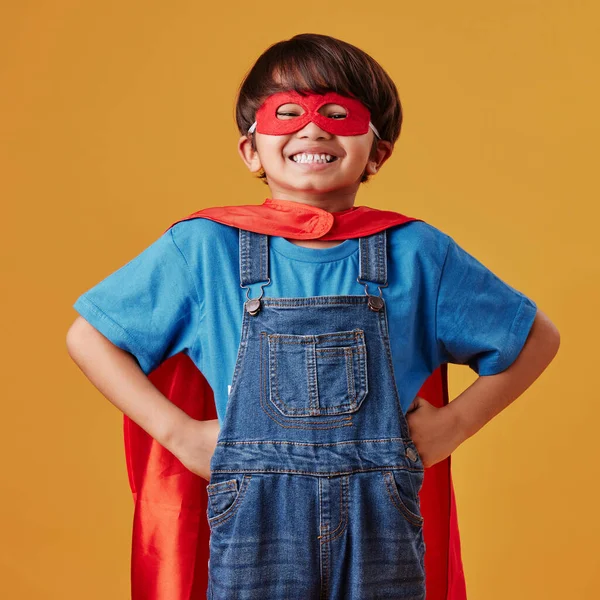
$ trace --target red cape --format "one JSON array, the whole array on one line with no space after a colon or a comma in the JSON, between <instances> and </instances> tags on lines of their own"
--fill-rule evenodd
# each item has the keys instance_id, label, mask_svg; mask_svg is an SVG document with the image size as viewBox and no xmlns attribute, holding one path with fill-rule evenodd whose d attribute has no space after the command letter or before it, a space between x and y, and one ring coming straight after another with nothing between
<instances>
[{"instance_id":1,"label":"red cape","mask_svg":"<svg viewBox=\"0 0 600 600\"><path fill-rule=\"evenodd\" d=\"M206 517L207 500L206 489L207 481L191 472L170 452L124 414L125 450L129 480L135 504L132 537L131 600L202 600L206 599L210 532ZM262 205L223 206L202 209L174 223L193 218L205 218L237 228L293 239L339 240L364 236L417 219L395 212L360 206L333 213L314 207L286 200L266 199ZM426 469L420 497L424 524L426 590L427 600L466 600L466 589L461 557L459 532L450 457ZM217 419L213 391L202 374L187 355L180 353L164 361L148 377L162 393L195 420ZM448 403L447 365L442 364L425 382L418 394L438 408Z\"/></svg>"}]
</instances>

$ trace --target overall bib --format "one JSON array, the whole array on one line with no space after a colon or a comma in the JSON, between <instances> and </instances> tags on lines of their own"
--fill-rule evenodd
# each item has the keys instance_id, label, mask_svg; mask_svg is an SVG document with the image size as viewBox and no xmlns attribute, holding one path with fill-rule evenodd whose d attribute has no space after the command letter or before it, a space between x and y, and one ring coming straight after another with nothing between
<instances>
[{"instance_id":1,"label":"overall bib","mask_svg":"<svg viewBox=\"0 0 600 600\"><path fill-rule=\"evenodd\" d=\"M241 337L225 416L211 462L207 515L211 532L207 598L211 600L425 600L424 539L419 496L425 468L409 432L394 378L385 304L380 288L387 286L386 230L359 239L359 283L364 285L365 294L284 298L261 297L269 282L269 236L240 229L240 287L262 282L260 297L244 302ZM368 282L378 286L379 296L369 295Z\"/></svg>"}]
</instances>

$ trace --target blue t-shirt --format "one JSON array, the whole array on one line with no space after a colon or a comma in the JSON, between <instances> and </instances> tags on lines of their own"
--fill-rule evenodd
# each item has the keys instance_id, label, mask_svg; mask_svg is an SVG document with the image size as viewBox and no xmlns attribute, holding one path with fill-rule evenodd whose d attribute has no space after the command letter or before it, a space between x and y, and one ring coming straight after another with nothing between
<instances>
[{"instance_id":1,"label":"blue t-shirt","mask_svg":"<svg viewBox=\"0 0 600 600\"><path fill-rule=\"evenodd\" d=\"M246 294L239 281L239 229L198 217L177 223L137 256L79 297L73 308L115 345L133 354L146 375L171 356L184 351L203 374L213 390L219 420L222 424L241 335L242 312ZM446 234L423 221L414 221L388 229L388 286L381 291L386 303L394 373L404 413L427 378L442 363L466 364L480 375L494 375L508 368L520 353L533 323L537 308L534 302L499 278ZM269 252L270 284L264 287L264 297L301 297L331 295L363 295L365 287L356 281L358 274L358 239L348 239L333 247L316 249L299 246L281 237L270 236ZM250 298L260 296L260 283L250 286ZM376 286L370 284L368 293L379 294Z\"/></svg>"}]
</instances>

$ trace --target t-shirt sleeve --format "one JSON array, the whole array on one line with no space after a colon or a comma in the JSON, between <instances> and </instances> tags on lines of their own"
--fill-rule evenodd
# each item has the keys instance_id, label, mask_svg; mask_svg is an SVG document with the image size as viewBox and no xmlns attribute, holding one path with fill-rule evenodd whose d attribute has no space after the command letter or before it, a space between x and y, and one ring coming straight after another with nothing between
<instances>
[{"instance_id":1,"label":"t-shirt sleeve","mask_svg":"<svg viewBox=\"0 0 600 600\"><path fill-rule=\"evenodd\" d=\"M516 359L525 343L534 320L537 309L535 302L503 281L479 261L460 246L448 235L449 241L439 283L436 313L436 339L440 364L445 363L466 364L479 375L494 375L507 369Z\"/></svg>"},{"instance_id":2,"label":"t-shirt sleeve","mask_svg":"<svg viewBox=\"0 0 600 600\"><path fill-rule=\"evenodd\" d=\"M180 352L189 350L194 344L201 316L198 294L189 266L174 238L176 224L136 257L80 296L73 305L79 314L115 345L134 355L144 373L148 374L168 358Z\"/></svg>"}]
</instances>

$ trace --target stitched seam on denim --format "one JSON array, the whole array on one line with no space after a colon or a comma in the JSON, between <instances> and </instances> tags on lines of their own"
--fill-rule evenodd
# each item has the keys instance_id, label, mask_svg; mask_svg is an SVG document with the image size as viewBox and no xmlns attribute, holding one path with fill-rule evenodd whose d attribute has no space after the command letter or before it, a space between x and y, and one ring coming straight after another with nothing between
<instances>
[{"instance_id":1,"label":"stitched seam on denim","mask_svg":"<svg viewBox=\"0 0 600 600\"><path fill-rule=\"evenodd\" d=\"M353 407L356 403L356 392L354 384L354 359L352 349L351 347L346 347L344 351L346 370L348 393L349 398L353 398L354 400L352 403Z\"/></svg>"},{"instance_id":2,"label":"stitched seam on denim","mask_svg":"<svg viewBox=\"0 0 600 600\"><path fill-rule=\"evenodd\" d=\"M340 507L341 519L338 527L340 531L328 541L333 541L341 536L346 531L349 520L348 514L349 514L348 508L349 502L349 485L348 483L349 475L344 475L341 479ZM330 533L335 533L335 530Z\"/></svg>"},{"instance_id":3,"label":"stitched seam on denim","mask_svg":"<svg viewBox=\"0 0 600 600\"><path fill-rule=\"evenodd\" d=\"M328 539L325 541L332 541L338 538L345 531L348 520L348 512L347 508L348 504L347 498L348 494L348 487L347 483L348 475L340 477L339 509L340 517L337 527L331 531L328 531Z\"/></svg>"},{"instance_id":4,"label":"stitched seam on denim","mask_svg":"<svg viewBox=\"0 0 600 600\"><path fill-rule=\"evenodd\" d=\"M323 528L323 539L320 540L320 554L323 568L323 572L321 584L321 589L320 600L326 600L328 595L329 581L329 570L330 572L329 557L330 548L328 545L328 541L326 539L328 528L326 523Z\"/></svg>"},{"instance_id":5,"label":"stitched seam on denim","mask_svg":"<svg viewBox=\"0 0 600 600\"><path fill-rule=\"evenodd\" d=\"M250 286L247 282L248 278L247 272L247 268L249 253L249 246L247 239L248 234L246 230L239 228L239 246L238 253L239 251L240 286Z\"/></svg>"},{"instance_id":6,"label":"stitched seam on denim","mask_svg":"<svg viewBox=\"0 0 600 600\"><path fill-rule=\"evenodd\" d=\"M383 229L383 232L377 233L380 237L381 241L378 245L379 250L377 255L378 269L378 277L383 285L387 283L387 239L388 231Z\"/></svg>"},{"instance_id":7,"label":"stitched seam on denim","mask_svg":"<svg viewBox=\"0 0 600 600\"><path fill-rule=\"evenodd\" d=\"M230 491L235 490L237 491L237 480L226 480L228 481L217 482L210 484L206 487L207 495L215 495L221 493Z\"/></svg>"},{"instance_id":8,"label":"stitched seam on denim","mask_svg":"<svg viewBox=\"0 0 600 600\"><path fill-rule=\"evenodd\" d=\"M243 473L275 473L298 474L309 475L319 477L329 477L343 475L348 475L356 473L363 473L387 470L391 469L418 472L423 473L423 469L413 469L402 465L385 465L369 468L351 468L350 470L338 471L313 471L294 469L288 469L276 467L274 468L236 468L236 472ZM229 473L233 471L230 467L223 469L214 469L212 473Z\"/></svg>"},{"instance_id":9,"label":"stitched seam on denim","mask_svg":"<svg viewBox=\"0 0 600 600\"><path fill-rule=\"evenodd\" d=\"M269 338L269 344L268 348L269 356L269 379L271 387L271 402L273 402L273 395L283 406L284 411L289 408L281 398L279 391L277 372L277 355L276 346L271 344Z\"/></svg>"},{"instance_id":10,"label":"stitched seam on denim","mask_svg":"<svg viewBox=\"0 0 600 600\"><path fill-rule=\"evenodd\" d=\"M251 252L250 233L247 231L243 231L243 240L244 242L240 251L240 258L242 266L242 271L245 282L244 284L248 286L253 285L250 282L252 278L252 274L250 269L251 259L250 261Z\"/></svg>"},{"instance_id":11,"label":"stitched seam on denim","mask_svg":"<svg viewBox=\"0 0 600 600\"><path fill-rule=\"evenodd\" d=\"M267 281L268 275L268 237L264 234L259 234L259 261L260 259L259 267L259 271L261 275L261 281Z\"/></svg>"},{"instance_id":12,"label":"stitched seam on denim","mask_svg":"<svg viewBox=\"0 0 600 600\"><path fill-rule=\"evenodd\" d=\"M277 298L265 296L263 299L265 306L288 307L298 307L320 305L345 305L352 306L360 304L367 304L369 298L365 295L348 295L340 296L312 296L301 298Z\"/></svg>"},{"instance_id":13,"label":"stitched seam on denim","mask_svg":"<svg viewBox=\"0 0 600 600\"><path fill-rule=\"evenodd\" d=\"M320 399L319 395L317 365L316 359L315 344L312 344L305 347L306 364L307 374L307 381L309 401L309 406L312 413L319 411L319 405Z\"/></svg>"},{"instance_id":14,"label":"stitched seam on denim","mask_svg":"<svg viewBox=\"0 0 600 600\"><path fill-rule=\"evenodd\" d=\"M371 268L370 251L370 241L367 237L365 240L365 274L364 281L370 281L371 275L371 271L370 266Z\"/></svg>"},{"instance_id":15,"label":"stitched seam on denim","mask_svg":"<svg viewBox=\"0 0 600 600\"><path fill-rule=\"evenodd\" d=\"M361 343L363 336L363 330L358 329L350 331L325 333L305 335L287 334L275 333L267 334L269 339L273 339L276 343L287 344L314 344L325 343L332 338L340 338L349 341L353 340L357 343Z\"/></svg>"},{"instance_id":16,"label":"stitched seam on denim","mask_svg":"<svg viewBox=\"0 0 600 600\"><path fill-rule=\"evenodd\" d=\"M308 446L306 447L323 446L354 445L365 443L386 443L398 441L401 442L406 442L405 438L399 437L393 437L389 438L364 439L360 440L350 440L335 442L321 442L309 443L274 440L260 440L256 441L252 440L232 441L221 441L217 442L217 446L226 445L241 445L258 444L287 445Z\"/></svg>"},{"instance_id":17,"label":"stitched seam on denim","mask_svg":"<svg viewBox=\"0 0 600 600\"><path fill-rule=\"evenodd\" d=\"M329 595L330 577L331 579L330 557L331 549L329 545L325 545L324 547L326 554L326 563L327 567L325 579L325 597ZM329 524L326 524L325 533L325 539L321 541L324 544L328 544L329 541L327 537L329 533Z\"/></svg>"},{"instance_id":18,"label":"stitched seam on denim","mask_svg":"<svg viewBox=\"0 0 600 600\"><path fill-rule=\"evenodd\" d=\"M360 333L359 345L354 349L357 349L356 355L359 379L359 386L361 397L359 402L358 400L358 391L357 394L357 403L359 407L361 406L368 394L368 371L367 348L364 333Z\"/></svg>"},{"instance_id":19,"label":"stitched seam on denim","mask_svg":"<svg viewBox=\"0 0 600 600\"><path fill-rule=\"evenodd\" d=\"M337 346L339 347L323 348L316 348L316 353L330 354L334 356L346 356L350 350L350 354L355 347L349 346Z\"/></svg>"},{"instance_id":20,"label":"stitched seam on denim","mask_svg":"<svg viewBox=\"0 0 600 600\"><path fill-rule=\"evenodd\" d=\"M354 349L358 353L366 353L366 350L364 350L358 346L357 347L347 346L337 346L339 347L323 348L316 348L316 352L325 352L330 351L330 352L342 350L346 348L350 348ZM284 344L287 345L313 345L312 342L278 342L282 345Z\"/></svg>"},{"instance_id":21,"label":"stitched seam on denim","mask_svg":"<svg viewBox=\"0 0 600 600\"><path fill-rule=\"evenodd\" d=\"M397 408L399 413L398 416L402 433L407 437L403 439L410 439L408 424L402 408L397 387L396 382L388 335L389 335L389 330L387 327L386 313L385 304L383 309L380 313L378 321L380 333L384 347L389 367L389 375L391 380L390 384L393 390L396 401Z\"/></svg>"},{"instance_id":22,"label":"stitched seam on denim","mask_svg":"<svg viewBox=\"0 0 600 600\"><path fill-rule=\"evenodd\" d=\"M335 537L331 537L340 527L344 522L343 518L342 505L342 495L343 491L342 488L342 484L340 484L340 493L338 494L339 502L339 513L340 515L338 523L335 529L331 530L328 522L326 526L327 530L326 534L323 537L323 541L328 542L332 541ZM331 481L327 484L330 491L331 489L332 483Z\"/></svg>"},{"instance_id":23,"label":"stitched seam on denim","mask_svg":"<svg viewBox=\"0 0 600 600\"><path fill-rule=\"evenodd\" d=\"M240 342L238 348L231 384L228 397L228 403L233 396L237 381L239 378L239 373L241 369L242 360L245 355L247 346L247 333L249 325L248 324L249 317L244 309L243 312L241 331Z\"/></svg>"},{"instance_id":24,"label":"stitched seam on denim","mask_svg":"<svg viewBox=\"0 0 600 600\"><path fill-rule=\"evenodd\" d=\"M323 529L323 525L321 520L323 507L322 506L322 479L319 478L317 481L318 491L319 513L319 534L321 534ZM318 535L318 539L319 539L323 536L322 535Z\"/></svg>"},{"instance_id":25,"label":"stitched seam on denim","mask_svg":"<svg viewBox=\"0 0 600 600\"><path fill-rule=\"evenodd\" d=\"M369 386L368 361L366 341L364 331L360 331L360 343L359 347L362 353L358 355L360 370L359 368L360 377L360 388L363 396L361 403L367 397ZM364 348L364 354L362 351Z\"/></svg>"}]
</instances>

